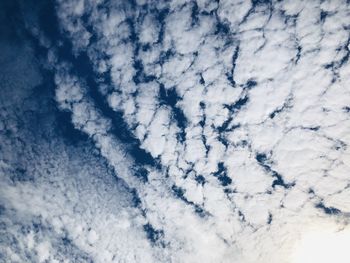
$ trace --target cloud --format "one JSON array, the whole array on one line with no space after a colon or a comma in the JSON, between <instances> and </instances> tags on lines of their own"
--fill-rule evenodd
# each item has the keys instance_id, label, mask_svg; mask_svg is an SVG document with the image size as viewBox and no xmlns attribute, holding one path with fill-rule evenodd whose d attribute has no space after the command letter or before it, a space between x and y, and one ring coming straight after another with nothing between
<instances>
[{"instance_id":1,"label":"cloud","mask_svg":"<svg viewBox=\"0 0 350 263\"><path fill-rule=\"evenodd\" d=\"M349 214L348 193L349 95L348 80L349 36L347 30L348 5L343 1L277 2L249 1L180 1L160 2L144 1L116 3L97 1L69 1L59 0L56 9L62 40L72 45L71 49L52 40L49 63L55 80L55 101L61 111L68 113L73 126L89 138L91 146L112 171L100 173L113 174L125 188L125 193L130 199L121 205L110 196L112 190L97 192L95 183L90 183L89 194L96 193L97 200L86 204L87 209L79 216L74 205L67 205L65 212L71 219L57 223L66 225L77 253L100 262L139 261L154 262L288 262L301 235L315 224L337 224L340 228ZM37 216L48 210L42 183L20 193L20 186L10 187L3 196L7 198L13 194L12 203L18 213L23 213L19 205L30 196L38 197L40 210L31 214ZM61 196L55 207L68 201L80 207L77 200L88 197L71 187L66 186L56 194ZM54 241L36 243L38 260L53 257ZM81 234L75 232L80 220L89 226ZM48 215L46 225L54 224L53 215ZM118 213L110 212L115 203L120 206ZM99 210L105 200L111 200L105 206L107 210ZM72 56L60 56L63 51L72 52ZM90 161L76 157L82 164ZM91 172L84 172L84 176L91 178ZM66 194L83 196L69 198ZM128 235L120 240L113 237ZM84 179L77 179L78 186Z\"/></svg>"},{"instance_id":2,"label":"cloud","mask_svg":"<svg viewBox=\"0 0 350 263\"><path fill-rule=\"evenodd\" d=\"M159 157L170 181L182 189L185 200L203 207L217 221L210 230L227 238L227 242L244 244L249 235L225 236L227 220L237 220L237 224L244 228L262 229L275 224L275 213L283 208L284 197L298 193L300 209L307 203L316 205L316 199L326 203L328 198L346 190L347 180L341 182L328 176L333 163L347 150L336 144L343 140L333 134L325 134L332 116L339 118L343 114L330 107L324 109L327 93L339 86L343 86L345 79L338 77L337 69L331 71L327 66L337 55L328 53L342 45L346 39L341 28L336 29L340 42L332 41L326 35L335 23L330 22L337 16L340 21L345 15L330 4L319 6L315 1L298 8L290 3L276 3L272 5L237 1L233 4L221 2L218 7L209 7L207 3L193 3L181 5L170 3L166 8L158 9L151 3L144 5L148 12L143 14L137 5L123 11L130 30L119 38L128 44L100 46L99 42L106 43L104 30L101 26L95 34L103 36L90 46L97 52L113 53L113 58L105 62L113 69L111 73L115 92L109 100L114 110L123 112L130 129L137 127L134 132L141 142L141 147L152 154L154 158ZM161 105L161 84L167 91L174 90L173 97L174 103L165 107ZM184 137L180 136L182 127L175 115L180 110L186 123ZM322 24L319 20L320 12L323 8L332 10ZM273 232L260 230L258 234L250 234L260 238L269 237ZM195 179L200 176L206 179L203 185L197 184ZM262 152L267 160L262 163L257 157ZM149 37L148 44L153 40L153 45L145 46L145 33ZM319 213L310 205L307 214ZM165 19L158 17L164 9L167 15ZM348 127L338 122L340 131ZM242 258L250 250L242 248ZM213 12L217 15L208 15L208 8ZM133 28L140 28L133 36ZM144 22L138 22L138 13ZM143 29L152 20L153 25ZM220 209L212 207L214 202ZM138 75L145 75L141 80Z\"/></svg>"}]
</instances>

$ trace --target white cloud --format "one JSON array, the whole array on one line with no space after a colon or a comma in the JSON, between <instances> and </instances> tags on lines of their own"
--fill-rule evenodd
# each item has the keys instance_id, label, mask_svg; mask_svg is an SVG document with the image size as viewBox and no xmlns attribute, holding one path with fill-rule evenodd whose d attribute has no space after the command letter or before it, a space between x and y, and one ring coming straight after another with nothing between
<instances>
[{"instance_id":1,"label":"white cloud","mask_svg":"<svg viewBox=\"0 0 350 263\"><path fill-rule=\"evenodd\" d=\"M93 220L92 228L81 235L71 211L72 219L65 219L61 222L72 226L70 230L80 248L100 262L115 260L104 237L132 232L130 239L112 242L126 262L145 257L144 261L175 262L288 262L300 235L314 224L330 223L349 212L349 205L344 199L348 198L349 172L348 152L349 136L349 118L348 64L347 60L349 36L346 30L349 7L339 1L319 3L315 1L301 2L285 1L268 4L254 3L247 1L200 1L196 4L177 1L156 4L140 1L134 6L121 3L103 6L103 2L85 1L68 2L58 1L59 22L73 44L75 52L86 52L96 72L110 74L111 81L104 99L114 114L122 114L128 130L141 144L135 146L125 142L113 133L113 115L105 114L88 92L90 88L84 81L84 76L74 76L68 64L60 63L53 52L50 61L55 72L56 100L61 109L70 112L75 127L89 136L106 161L129 188L135 189L140 198L145 217L133 225L130 210L116 219L103 218L92 212L103 224ZM142 182L134 175L135 167L140 166L129 152L130 147L140 147L161 163L161 170L146 164L149 182ZM158 245L145 245L145 234L141 227L146 221L161 232ZM144 233L136 245L130 241L140 232ZM321 10L327 10L328 14L321 24ZM339 211L336 216L326 212L331 210ZM42 259L50 257L41 249ZM97 252L107 248L108 253ZM91 32L96 37L91 41Z\"/></svg>"}]
</instances>

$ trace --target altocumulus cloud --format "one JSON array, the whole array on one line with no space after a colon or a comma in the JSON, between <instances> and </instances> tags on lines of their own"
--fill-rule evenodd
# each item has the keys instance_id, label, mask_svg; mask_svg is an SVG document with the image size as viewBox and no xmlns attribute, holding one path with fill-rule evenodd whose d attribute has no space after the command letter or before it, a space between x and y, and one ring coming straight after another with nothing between
<instances>
[{"instance_id":1,"label":"altocumulus cloud","mask_svg":"<svg viewBox=\"0 0 350 263\"><path fill-rule=\"evenodd\" d=\"M150 1L144 0L124 1L82 0L22 1L3 1L0 8L1 30L0 110L0 262L177 262L292 263L295 248L304 234L316 228L328 226L335 231L347 227L350 209L350 159L349 155L350 131L350 7L347 1L205 1Z\"/></svg>"}]
</instances>

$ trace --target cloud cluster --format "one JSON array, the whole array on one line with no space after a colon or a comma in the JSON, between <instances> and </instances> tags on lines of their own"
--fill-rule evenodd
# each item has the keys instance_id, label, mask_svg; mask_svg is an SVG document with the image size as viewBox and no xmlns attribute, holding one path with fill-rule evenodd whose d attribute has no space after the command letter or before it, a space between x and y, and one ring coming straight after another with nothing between
<instances>
[{"instance_id":1,"label":"cloud cluster","mask_svg":"<svg viewBox=\"0 0 350 263\"><path fill-rule=\"evenodd\" d=\"M69 114L72 125L89 138L91 145L111 169L102 171L109 177L111 172L120 180L129 199L122 203L115 201L111 189L105 192L89 188L88 194L96 192L96 199L85 205L87 212L75 213L76 200L84 198L84 191L68 187L57 192L79 195L72 197L61 197L57 204L46 201L46 193L34 190L29 186L22 193L19 186L13 188L18 197L11 198L18 214L23 212L17 205L30 196L39 196L41 211L49 211L47 207L64 203L65 198L70 200L63 210L73 222L60 220L72 245L71 252L98 262L200 262L289 262L295 245L304 231L316 224L345 224L350 211L349 168L350 91L349 44L350 7L346 1L146 1L58 0L56 7L60 36L47 47L49 68L54 75L55 101L62 112ZM43 261L52 257L51 249L60 237L54 236L51 243L36 243L37 255ZM83 234L76 233L79 221L88 222ZM35 240L43 240L48 230L42 230ZM113 213L110 209L118 204L123 212ZM111 200L104 206L108 211L100 211L103 200ZM92 177L91 172L81 172L81 176ZM10 186L3 196L12 196ZM64 179L70 173L61 168ZM61 211L46 218L60 217ZM54 229L54 219L46 219ZM37 187L43 190L44 182ZM95 187L98 183L86 184Z\"/></svg>"}]
</instances>

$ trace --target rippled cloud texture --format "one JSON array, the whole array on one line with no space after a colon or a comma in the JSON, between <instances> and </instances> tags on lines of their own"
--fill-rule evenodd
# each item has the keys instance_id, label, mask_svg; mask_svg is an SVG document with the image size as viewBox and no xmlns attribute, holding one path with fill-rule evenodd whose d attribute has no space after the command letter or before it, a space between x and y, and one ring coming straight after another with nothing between
<instances>
[{"instance_id":1,"label":"rippled cloud texture","mask_svg":"<svg viewBox=\"0 0 350 263\"><path fill-rule=\"evenodd\" d=\"M0 4L0 262L88 262L269 263L292 263L293 252L303 234L318 225L340 229L347 226L350 210L350 3L341 0L315 1L199 0L195 1L99 0L5 1Z\"/></svg>"}]
</instances>

